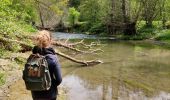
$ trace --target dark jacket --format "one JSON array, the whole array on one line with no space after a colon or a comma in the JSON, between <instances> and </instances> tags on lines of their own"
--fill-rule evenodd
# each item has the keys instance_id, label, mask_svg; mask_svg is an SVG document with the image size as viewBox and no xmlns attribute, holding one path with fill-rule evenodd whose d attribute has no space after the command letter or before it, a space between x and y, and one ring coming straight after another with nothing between
<instances>
[{"instance_id":1,"label":"dark jacket","mask_svg":"<svg viewBox=\"0 0 170 100\"><path fill-rule=\"evenodd\" d=\"M56 54L55 56L55 52L54 49L50 47L48 48L40 48L37 46L35 46L32 51L34 53L32 54L40 53L38 54L46 56L46 58L49 68L50 75L52 80L52 84L49 90L45 91L31 91L33 99L52 99L57 97L55 96L59 93L58 92L57 86L61 83L62 79L61 74L60 64L59 63Z\"/></svg>"}]
</instances>

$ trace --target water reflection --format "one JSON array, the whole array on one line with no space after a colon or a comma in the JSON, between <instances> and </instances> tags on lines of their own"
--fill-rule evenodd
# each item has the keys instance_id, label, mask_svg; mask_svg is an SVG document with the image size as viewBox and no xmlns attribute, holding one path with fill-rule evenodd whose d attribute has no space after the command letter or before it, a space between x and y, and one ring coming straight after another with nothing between
<instances>
[{"instance_id":1,"label":"water reflection","mask_svg":"<svg viewBox=\"0 0 170 100\"><path fill-rule=\"evenodd\" d=\"M169 58L170 60L170 50L158 47L151 47L142 45L142 46L136 43L132 44L127 42L103 42L104 46L101 48L106 52L95 55L97 56L85 54L87 55L78 55L75 57L83 59L81 60L88 59L95 59L96 57L104 61L105 63L96 66L90 67L82 67L78 66L72 67L76 65L70 62L64 62L61 64L65 67L61 68L63 72L68 73L64 78L63 83L64 87L68 88L68 100L166 100L170 99L170 69L169 65L170 65Z\"/></svg>"},{"instance_id":2,"label":"water reflection","mask_svg":"<svg viewBox=\"0 0 170 100\"><path fill-rule=\"evenodd\" d=\"M112 90L113 88L109 85L110 86L105 86L105 84L96 86L94 89L94 87L92 88L87 87L88 85L86 84L89 84L77 76L73 75L69 75L64 78L62 85L66 88L68 89L67 93L67 100L169 100L170 98L170 93L162 92L161 91L158 95L151 97L147 97L143 92L139 91L129 91L131 90L124 88L126 87L120 87L120 88L119 92L118 97L114 97L114 92Z\"/></svg>"},{"instance_id":3,"label":"water reflection","mask_svg":"<svg viewBox=\"0 0 170 100\"><path fill-rule=\"evenodd\" d=\"M69 75L71 76L66 76L63 81L63 84L62 85L66 88L68 89L68 94L67 92L68 98L68 100L111 100L111 98L109 98L111 94L111 91L109 87L107 90L104 94L105 94L105 97L103 97L103 86L100 86L100 85L96 87L92 88L86 87L88 83L83 80L77 76L73 75ZM103 99L104 98L106 99Z\"/></svg>"}]
</instances>

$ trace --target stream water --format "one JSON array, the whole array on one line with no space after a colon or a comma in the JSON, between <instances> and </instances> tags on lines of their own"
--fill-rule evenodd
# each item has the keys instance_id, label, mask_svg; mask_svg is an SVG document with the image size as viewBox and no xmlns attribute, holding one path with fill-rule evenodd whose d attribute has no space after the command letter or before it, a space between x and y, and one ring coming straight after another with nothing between
<instances>
[{"instance_id":1,"label":"stream water","mask_svg":"<svg viewBox=\"0 0 170 100\"><path fill-rule=\"evenodd\" d=\"M83 55L79 54L74 57L84 60L99 59L105 63L89 67L83 67L78 64L65 60L61 62L62 67L63 81L61 85L62 87L66 88L67 100L170 100L170 60L169 62L170 56L170 50L144 41L125 41L103 40L97 40L101 42L100 48L104 51L97 54L87 54ZM69 36L66 34L61 36L61 33L56 33L53 35L57 38L60 34L60 38L66 38ZM83 37L82 35L74 34L75 35L70 35L72 40L75 37L79 39L78 37ZM92 36L94 40L90 41L96 41L97 37Z\"/></svg>"}]
</instances>

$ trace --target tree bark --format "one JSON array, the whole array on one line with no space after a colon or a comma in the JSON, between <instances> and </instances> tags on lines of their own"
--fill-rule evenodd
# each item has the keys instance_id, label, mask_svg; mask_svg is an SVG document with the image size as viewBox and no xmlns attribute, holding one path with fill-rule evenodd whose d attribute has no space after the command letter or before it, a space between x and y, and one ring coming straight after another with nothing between
<instances>
[{"instance_id":1,"label":"tree bark","mask_svg":"<svg viewBox=\"0 0 170 100\"><path fill-rule=\"evenodd\" d=\"M113 25L114 23L114 18L115 6L115 0L112 0L112 6L111 4L112 9L111 7L112 10L110 15L111 19L110 30L111 35L115 34L116 33L115 28Z\"/></svg>"},{"instance_id":2,"label":"tree bark","mask_svg":"<svg viewBox=\"0 0 170 100\"><path fill-rule=\"evenodd\" d=\"M137 34L136 29L136 22L131 22L129 19L127 8L128 5L126 4L126 0L122 0L122 8L123 20L123 24L124 26L123 31L125 35L133 35Z\"/></svg>"},{"instance_id":3,"label":"tree bark","mask_svg":"<svg viewBox=\"0 0 170 100\"><path fill-rule=\"evenodd\" d=\"M123 20L124 24L125 23L129 22L127 15L126 6L126 0L122 0L122 8Z\"/></svg>"},{"instance_id":4,"label":"tree bark","mask_svg":"<svg viewBox=\"0 0 170 100\"><path fill-rule=\"evenodd\" d=\"M45 28L43 18L41 10L40 3L39 4L38 0L35 0L37 4L39 15L41 23L42 30L43 29Z\"/></svg>"},{"instance_id":5,"label":"tree bark","mask_svg":"<svg viewBox=\"0 0 170 100\"><path fill-rule=\"evenodd\" d=\"M133 35L137 34L136 26L136 22L131 22L129 24L128 22L125 26L124 33L126 35Z\"/></svg>"}]
</instances>

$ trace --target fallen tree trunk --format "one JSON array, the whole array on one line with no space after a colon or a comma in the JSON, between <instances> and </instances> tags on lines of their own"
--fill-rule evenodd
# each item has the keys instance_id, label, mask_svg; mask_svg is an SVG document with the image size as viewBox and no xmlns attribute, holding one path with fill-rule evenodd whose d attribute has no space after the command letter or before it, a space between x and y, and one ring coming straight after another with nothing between
<instances>
[{"instance_id":1,"label":"fallen tree trunk","mask_svg":"<svg viewBox=\"0 0 170 100\"><path fill-rule=\"evenodd\" d=\"M69 56L65 54L58 51L56 51L56 54L69 60L82 65L87 66L94 65L102 63L103 62L99 60L85 61L79 60ZM33 46L30 45L24 42L18 41L19 40L14 40L6 38L0 37L0 42L10 43L14 42L20 44L22 48L22 53L24 49L24 52L29 51L31 51L33 47Z\"/></svg>"},{"instance_id":2,"label":"fallen tree trunk","mask_svg":"<svg viewBox=\"0 0 170 100\"><path fill-rule=\"evenodd\" d=\"M65 53L57 52L56 53L56 54L63 57L76 63L77 63L87 66L94 65L98 64L103 63L102 61L98 60L86 61L78 60L74 58L64 54Z\"/></svg>"}]
</instances>

